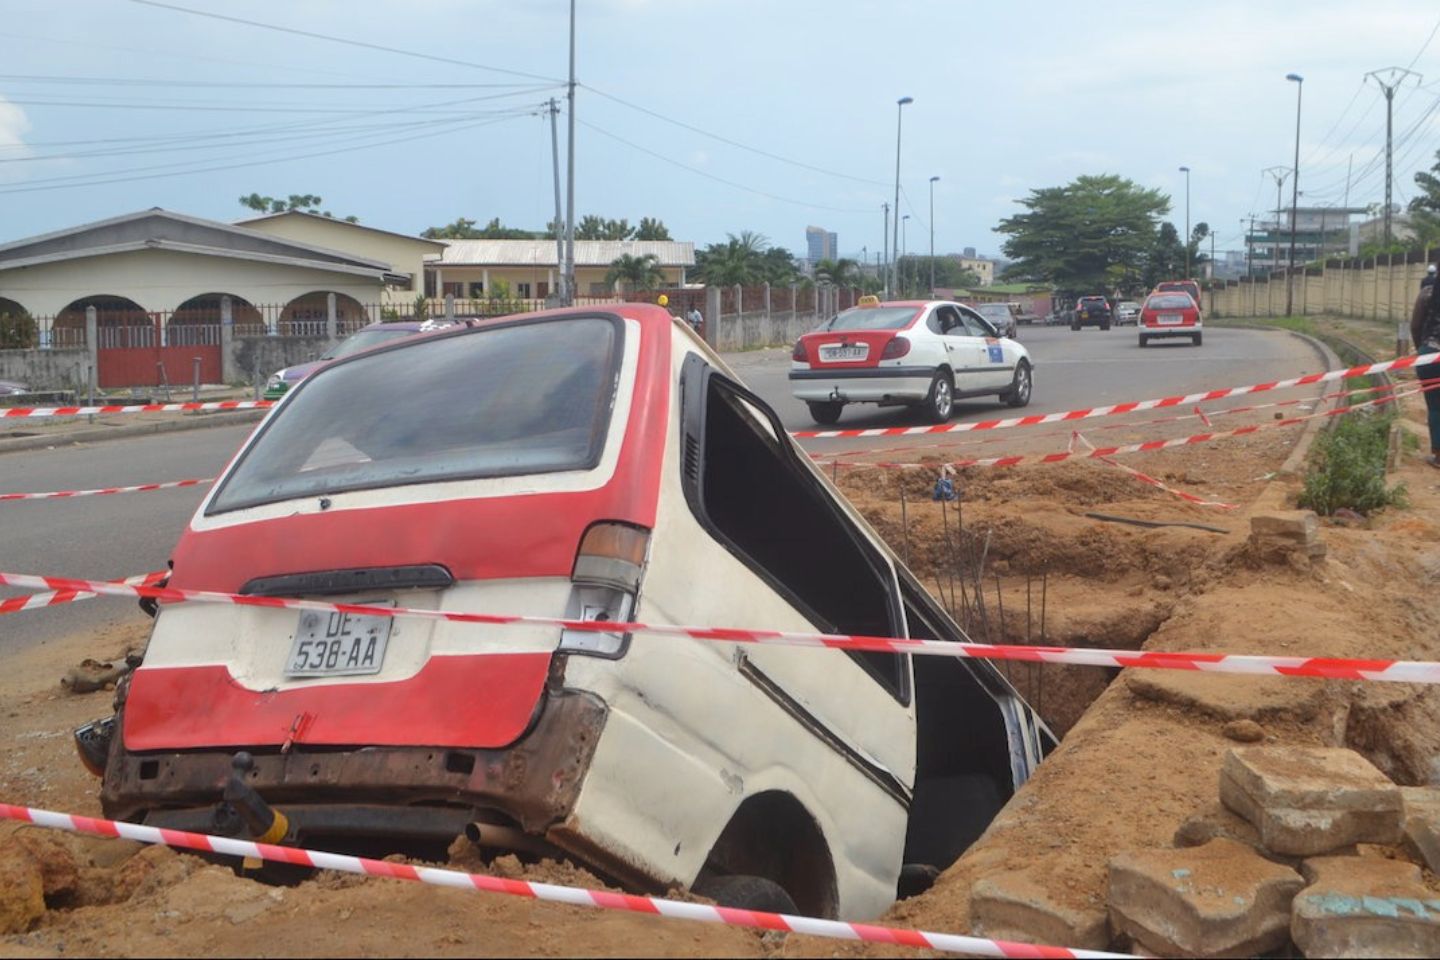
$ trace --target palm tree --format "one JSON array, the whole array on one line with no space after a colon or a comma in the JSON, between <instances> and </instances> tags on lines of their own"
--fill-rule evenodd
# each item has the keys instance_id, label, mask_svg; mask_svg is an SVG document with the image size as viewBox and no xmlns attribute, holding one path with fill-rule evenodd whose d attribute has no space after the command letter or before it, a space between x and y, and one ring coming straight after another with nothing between
<instances>
[{"instance_id":1,"label":"palm tree","mask_svg":"<svg viewBox=\"0 0 1440 960\"><path fill-rule=\"evenodd\" d=\"M818 283L841 287L855 286L857 282L858 264L855 260L847 258L840 258L835 260L825 259L817 261L815 268L815 276Z\"/></svg>"},{"instance_id":2,"label":"palm tree","mask_svg":"<svg viewBox=\"0 0 1440 960\"><path fill-rule=\"evenodd\" d=\"M623 254L610 264L605 280L607 284L613 285L618 282L628 291L653 289L666 281L655 254L648 254L637 256L630 254Z\"/></svg>"},{"instance_id":3,"label":"palm tree","mask_svg":"<svg viewBox=\"0 0 1440 960\"><path fill-rule=\"evenodd\" d=\"M697 277L707 284L715 286L753 286L763 282L766 276L766 262L765 255L770 243L766 237L753 231L744 231L739 236L729 233L727 243L709 245L706 249L697 253Z\"/></svg>"}]
</instances>

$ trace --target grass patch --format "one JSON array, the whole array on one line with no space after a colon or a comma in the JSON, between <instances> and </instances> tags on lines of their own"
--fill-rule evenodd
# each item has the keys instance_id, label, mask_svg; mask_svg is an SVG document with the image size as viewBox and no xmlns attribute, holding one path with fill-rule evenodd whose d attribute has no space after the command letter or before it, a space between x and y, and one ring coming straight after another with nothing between
<instances>
[{"instance_id":1,"label":"grass patch","mask_svg":"<svg viewBox=\"0 0 1440 960\"><path fill-rule=\"evenodd\" d=\"M1341 417L1333 429L1319 436L1298 504L1327 517L1343 507L1366 515L1388 506L1406 506L1408 502L1404 485L1387 486L1385 468L1391 427L1397 415L1392 411L1378 412L1354 411Z\"/></svg>"}]
</instances>

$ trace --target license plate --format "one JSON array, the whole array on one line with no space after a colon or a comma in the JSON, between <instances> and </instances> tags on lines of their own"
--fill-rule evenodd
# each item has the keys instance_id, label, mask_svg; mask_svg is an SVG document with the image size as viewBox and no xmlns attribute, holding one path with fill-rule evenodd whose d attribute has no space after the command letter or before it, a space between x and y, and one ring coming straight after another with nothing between
<instances>
[{"instance_id":1,"label":"license plate","mask_svg":"<svg viewBox=\"0 0 1440 960\"><path fill-rule=\"evenodd\" d=\"M1158 319L1159 323L1169 325L1183 323L1183 315L1159 315Z\"/></svg>"},{"instance_id":2,"label":"license plate","mask_svg":"<svg viewBox=\"0 0 1440 960\"><path fill-rule=\"evenodd\" d=\"M868 358L868 344L859 344L857 345L838 345L820 346L819 354L821 361L846 361L863 360Z\"/></svg>"},{"instance_id":3,"label":"license plate","mask_svg":"<svg viewBox=\"0 0 1440 960\"><path fill-rule=\"evenodd\" d=\"M377 674L382 668L387 644L394 618L336 612L302 611L284 673L288 677L324 677ZM394 606L393 601L361 601L364 606Z\"/></svg>"}]
</instances>

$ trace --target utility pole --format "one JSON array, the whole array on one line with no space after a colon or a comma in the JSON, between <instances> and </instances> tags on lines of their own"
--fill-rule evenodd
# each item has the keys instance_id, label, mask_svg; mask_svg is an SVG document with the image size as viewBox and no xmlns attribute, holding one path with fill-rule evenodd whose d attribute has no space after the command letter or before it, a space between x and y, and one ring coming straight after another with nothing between
<instances>
[{"instance_id":1,"label":"utility pole","mask_svg":"<svg viewBox=\"0 0 1440 960\"><path fill-rule=\"evenodd\" d=\"M930 179L930 212L929 216L930 238L930 249L929 253L930 263L930 298L935 298L935 262L934 239L934 185L941 177L933 175Z\"/></svg>"},{"instance_id":2,"label":"utility pole","mask_svg":"<svg viewBox=\"0 0 1440 960\"><path fill-rule=\"evenodd\" d=\"M1248 227L1246 245L1246 276L1253 280L1253 272L1251 262L1251 253L1253 245L1253 235L1256 216L1252 213L1246 218L1241 218L1241 223L1245 223L1248 219Z\"/></svg>"},{"instance_id":3,"label":"utility pole","mask_svg":"<svg viewBox=\"0 0 1440 960\"><path fill-rule=\"evenodd\" d=\"M1277 196L1274 225L1270 235L1271 247L1271 269L1278 265L1278 243L1276 236L1281 229L1282 193L1283 184L1290 174L1290 169L1282 166L1276 166L1264 169L1261 174L1272 176L1276 181Z\"/></svg>"},{"instance_id":4,"label":"utility pole","mask_svg":"<svg viewBox=\"0 0 1440 960\"><path fill-rule=\"evenodd\" d=\"M901 135L903 116L903 107L914 102L912 97L906 96L897 100L897 132L895 194L894 198L895 220L894 233L892 237L892 252L898 252L900 219L899 208L901 148ZM898 289L898 274L899 262L897 254L893 271L895 281L895 285Z\"/></svg>"},{"instance_id":5,"label":"utility pole","mask_svg":"<svg viewBox=\"0 0 1440 960\"><path fill-rule=\"evenodd\" d=\"M891 295L890 242L890 206L888 201L882 203L882 208L884 212L884 264L883 291L885 299L889 299Z\"/></svg>"},{"instance_id":6,"label":"utility pole","mask_svg":"<svg viewBox=\"0 0 1440 960\"><path fill-rule=\"evenodd\" d=\"M547 102L552 135L552 160L554 179L554 193L555 213L554 224L556 239L558 290L551 292L562 306L572 303L567 297L568 287L566 280L564 246L565 231L562 219L557 117L559 110L558 102L553 97Z\"/></svg>"},{"instance_id":7,"label":"utility pole","mask_svg":"<svg viewBox=\"0 0 1440 960\"><path fill-rule=\"evenodd\" d=\"M1286 277L1286 316L1291 315L1293 310L1293 281L1292 276L1295 263L1296 234L1298 211L1298 172L1301 107L1303 88L1303 77L1295 73L1291 73L1286 76L1287 81L1297 82L1297 112L1294 157L1294 165L1292 169L1292 205L1289 246L1289 254Z\"/></svg>"},{"instance_id":8,"label":"utility pole","mask_svg":"<svg viewBox=\"0 0 1440 960\"><path fill-rule=\"evenodd\" d=\"M1384 241L1387 246L1391 243L1392 227L1392 194L1393 172L1392 159L1393 137L1393 101L1396 90L1410 77L1415 77L1418 85L1422 75L1404 68L1392 67L1366 73L1366 80L1373 79L1384 93L1387 104L1385 199L1384 216Z\"/></svg>"},{"instance_id":9,"label":"utility pole","mask_svg":"<svg viewBox=\"0 0 1440 960\"><path fill-rule=\"evenodd\" d=\"M570 5L568 104L568 131L567 150L568 154L566 206L564 284L564 302L568 305L574 305L576 290L574 251L575 231L575 137L576 133L575 94L576 2L571 0Z\"/></svg>"}]
</instances>

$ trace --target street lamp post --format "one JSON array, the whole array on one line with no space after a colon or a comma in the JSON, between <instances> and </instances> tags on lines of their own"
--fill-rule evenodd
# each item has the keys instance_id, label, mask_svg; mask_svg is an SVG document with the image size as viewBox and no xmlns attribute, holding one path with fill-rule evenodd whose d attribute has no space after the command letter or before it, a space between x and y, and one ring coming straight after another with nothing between
<instances>
[{"instance_id":1,"label":"street lamp post","mask_svg":"<svg viewBox=\"0 0 1440 960\"><path fill-rule=\"evenodd\" d=\"M907 237L908 229L908 220L912 218L910 214L904 214L901 220L901 233L900 256L898 264L899 270L903 270L903 261L908 249L908 241ZM903 273L900 273L900 282L898 285L900 296L905 296L905 289Z\"/></svg>"},{"instance_id":2,"label":"street lamp post","mask_svg":"<svg viewBox=\"0 0 1440 960\"><path fill-rule=\"evenodd\" d=\"M1185 278L1189 279L1191 274L1190 253L1189 245L1190 235L1190 168L1186 166L1180 166L1179 171L1184 173L1186 184L1185 229L1183 240L1185 252Z\"/></svg>"},{"instance_id":3,"label":"street lamp post","mask_svg":"<svg viewBox=\"0 0 1440 960\"><path fill-rule=\"evenodd\" d=\"M933 176L929 179L930 189L930 249L929 253L930 265L930 298L935 298L935 262L934 239L934 185L941 177Z\"/></svg>"},{"instance_id":4,"label":"street lamp post","mask_svg":"<svg viewBox=\"0 0 1440 960\"><path fill-rule=\"evenodd\" d=\"M1294 165L1292 169L1292 208L1289 251L1289 261L1287 272L1286 316L1290 315L1293 308L1293 272L1295 257L1297 208L1298 202L1298 166L1301 107L1303 88L1303 77L1295 73L1289 73L1285 79L1297 83L1297 113L1294 155Z\"/></svg>"},{"instance_id":5,"label":"street lamp post","mask_svg":"<svg viewBox=\"0 0 1440 960\"><path fill-rule=\"evenodd\" d=\"M892 250L898 250L900 218L899 203L900 179L901 133L904 106L914 102L912 97L906 96L897 100L897 139L894 207L896 215L894 229L895 233L892 239ZM898 259L891 273L893 279L892 284L887 284L887 289L892 289L898 285Z\"/></svg>"}]
</instances>

